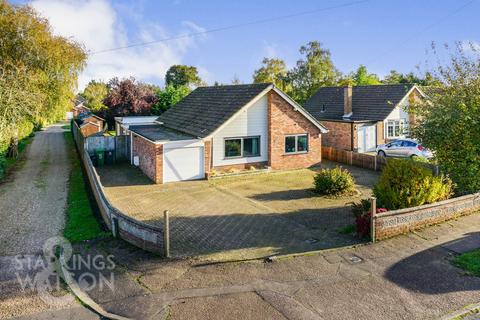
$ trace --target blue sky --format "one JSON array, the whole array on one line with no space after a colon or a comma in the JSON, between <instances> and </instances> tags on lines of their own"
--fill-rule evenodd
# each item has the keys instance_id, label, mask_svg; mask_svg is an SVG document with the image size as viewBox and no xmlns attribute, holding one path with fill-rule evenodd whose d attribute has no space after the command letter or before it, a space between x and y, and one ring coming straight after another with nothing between
<instances>
[{"instance_id":1,"label":"blue sky","mask_svg":"<svg viewBox=\"0 0 480 320\"><path fill-rule=\"evenodd\" d=\"M480 0L475 1L457 13L451 14L470 0L405 0L401 1L371 0L359 4L306 15L212 33L191 38L184 38L143 47L98 54L89 58L89 64L80 80L82 86L92 78L107 80L114 75L122 77L130 75L142 80L162 84L165 71L169 65L176 63L195 65L209 84L215 81L229 83L236 74L243 83L251 82L253 71L258 68L264 56L283 58L289 67L299 58L298 47L312 40L318 40L331 51L333 61L342 72L347 73L364 63L371 72L383 75L394 69L403 72L415 71L415 65L423 65L431 42L450 43L457 41L471 41L480 44L478 12L480 12ZM103 0L79 1L37 0L30 3L44 15L49 18L56 33L74 38L84 43L87 48L95 51L139 42L148 41L263 19L281 16L354 2L356 0L292 1L188 1L184 0L166 1L113 1Z\"/></svg>"}]
</instances>

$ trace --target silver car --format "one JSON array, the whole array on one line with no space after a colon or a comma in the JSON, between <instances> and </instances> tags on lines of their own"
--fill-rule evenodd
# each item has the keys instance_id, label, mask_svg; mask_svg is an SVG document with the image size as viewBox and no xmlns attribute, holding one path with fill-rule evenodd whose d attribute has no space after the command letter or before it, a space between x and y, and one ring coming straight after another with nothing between
<instances>
[{"instance_id":1,"label":"silver car","mask_svg":"<svg viewBox=\"0 0 480 320\"><path fill-rule=\"evenodd\" d=\"M434 157L431 151L424 147L418 142L412 139L399 139L386 144L379 145L376 149L378 156L389 157L423 157L428 159Z\"/></svg>"}]
</instances>

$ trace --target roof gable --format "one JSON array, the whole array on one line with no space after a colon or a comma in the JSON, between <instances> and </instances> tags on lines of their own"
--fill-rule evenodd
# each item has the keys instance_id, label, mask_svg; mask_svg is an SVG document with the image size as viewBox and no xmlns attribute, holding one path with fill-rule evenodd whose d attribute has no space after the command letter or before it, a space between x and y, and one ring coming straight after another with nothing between
<instances>
[{"instance_id":1,"label":"roof gable","mask_svg":"<svg viewBox=\"0 0 480 320\"><path fill-rule=\"evenodd\" d=\"M368 120L377 121L384 120L403 99L410 93L413 88L418 88L412 84L397 84L393 85L354 86L352 89L352 117L348 120L355 121L361 121ZM342 120L344 113L344 87L322 87L306 102L305 107L314 117L320 120Z\"/></svg>"},{"instance_id":2,"label":"roof gable","mask_svg":"<svg viewBox=\"0 0 480 320\"><path fill-rule=\"evenodd\" d=\"M196 137L206 137L215 131L242 108L261 93L274 86L271 84L250 84L248 85L232 85L222 86L200 87L196 89L174 106L159 116L157 120L167 127L187 133Z\"/></svg>"}]
</instances>

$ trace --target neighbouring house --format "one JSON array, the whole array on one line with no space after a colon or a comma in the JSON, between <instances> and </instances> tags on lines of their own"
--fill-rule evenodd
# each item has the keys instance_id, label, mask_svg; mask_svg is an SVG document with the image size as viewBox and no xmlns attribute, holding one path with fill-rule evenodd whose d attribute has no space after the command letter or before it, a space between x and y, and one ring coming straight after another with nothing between
<instances>
[{"instance_id":1,"label":"neighbouring house","mask_svg":"<svg viewBox=\"0 0 480 320\"><path fill-rule=\"evenodd\" d=\"M318 165L321 161L321 142L322 134L327 132L324 126L293 100L272 84L250 84L204 87L199 87L178 103L157 118L155 124L139 125L129 125L130 135L131 163L138 166L155 183L200 179L210 176L212 172L255 167L270 167L274 169L288 169L303 168Z\"/></svg>"},{"instance_id":2,"label":"neighbouring house","mask_svg":"<svg viewBox=\"0 0 480 320\"><path fill-rule=\"evenodd\" d=\"M85 99L81 96L79 95L78 94L73 102L73 106L71 110L66 114L66 118L69 120L80 117L81 115L86 114L90 114L91 112L89 108L84 105L85 101Z\"/></svg>"},{"instance_id":3,"label":"neighbouring house","mask_svg":"<svg viewBox=\"0 0 480 320\"><path fill-rule=\"evenodd\" d=\"M395 84L393 85L380 85L336 87L324 87L319 89L305 104L304 108L326 127L329 131L323 138L323 145L345 150L360 152L368 152L375 151L377 145L393 140L409 136L409 127L415 119L409 111L409 107L412 102L426 97L425 93L417 86L413 84Z\"/></svg>"},{"instance_id":4,"label":"neighbouring house","mask_svg":"<svg viewBox=\"0 0 480 320\"><path fill-rule=\"evenodd\" d=\"M86 137L103 132L104 132L104 126L105 120L93 114L87 114L83 113L77 118L77 122L79 125L80 130L83 136Z\"/></svg>"},{"instance_id":5,"label":"neighbouring house","mask_svg":"<svg viewBox=\"0 0 480 320\"><path fill-rule=\"evenodd\" d=\"M115 122L115 131L117 136L124 135L129 135L129 130L128 130L130 125L144 125L155 124L156 120L159 116L127 116L125 117L116 117L114 118Z\"/></svg>"}]
</instances>

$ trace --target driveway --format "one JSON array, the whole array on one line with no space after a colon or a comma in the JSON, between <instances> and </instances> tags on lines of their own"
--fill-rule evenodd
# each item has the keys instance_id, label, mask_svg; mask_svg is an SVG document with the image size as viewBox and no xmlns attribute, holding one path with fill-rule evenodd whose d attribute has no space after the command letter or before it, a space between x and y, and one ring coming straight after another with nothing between
<instances>
[{"instance_id":1,"label":"driveway","mask_svg":"<svg viewBox=\"0 0 480 320\"><path fill-rule=\"evenodd\" d=\"M107 196L115 206L123 212L143 221L154 224L162 222L164 210L169 210L171 219L171 243L173 256L199 256L203 259L214 260L234 260L264 257L274 255L308 251L352 245L361 242L356 236L340 234L337 229L353 224L353 217L347 203L370 196L373 185L377 178L377 173L352 167L347 168L356 176L358 193L353 196L338 198L319 197L311 191L313 177L318 169L309 169L258 174L215 179L210 181L195 181L157 185L153 184L137 169L129 165L103 166L99 171ZM323 166L334 166L330 162Z\"/></svg>"}]
</instances>

